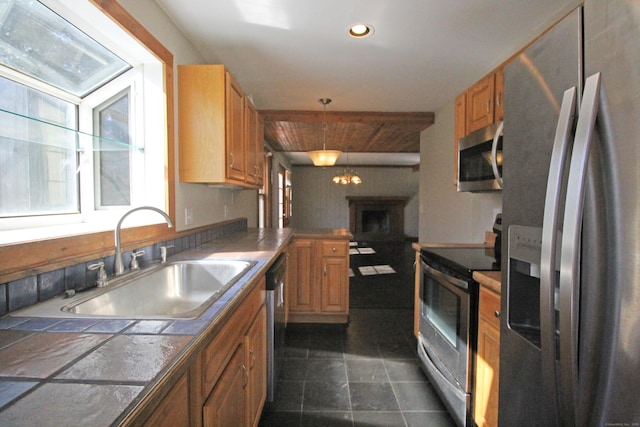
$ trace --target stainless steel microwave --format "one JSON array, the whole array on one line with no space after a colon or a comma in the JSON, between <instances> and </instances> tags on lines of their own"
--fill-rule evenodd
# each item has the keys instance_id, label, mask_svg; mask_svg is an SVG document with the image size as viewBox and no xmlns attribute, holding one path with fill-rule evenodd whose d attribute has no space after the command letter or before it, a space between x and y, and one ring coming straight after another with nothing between
<instances>
[{"instance_id":1,"label":"stainless steel microwave","mask_svg":"<svg viewBox=\"0 0 640 427\"><path fill-rule=\"evenodd\" d=\"M503 160L502 149L502 137L503 121L476 131L460 139L458 146L458 182L457 191L464 192L498 191L502 189L502 164Z\"/></svg>"}]
</instances>

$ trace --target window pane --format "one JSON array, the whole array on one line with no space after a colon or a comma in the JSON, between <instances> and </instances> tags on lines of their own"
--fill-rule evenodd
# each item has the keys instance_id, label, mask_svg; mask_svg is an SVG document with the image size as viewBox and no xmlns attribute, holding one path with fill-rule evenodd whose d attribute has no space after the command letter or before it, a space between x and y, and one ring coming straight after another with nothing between
<instances>
[{"instance_id":1,"label":"window pane","mask_svg":"<svg viewBox=\"0 0 640 427\"><path fill-rule=\"evenodd\" d=\"M101 141L100 145L106 148L97 153L99 169L99 206L103 207L112 206L130 206L131 193L130 188L130 151L126 149L109 151L109 147L114 146L110 143ZM127 92L98 111L99 136L108 140L129 143L130 139L129 130L129 96Z\"/></svg>"},{"instance_id":2,"label":"window pane","mask_svg":"<svg viewBox=\"0 0 640 427\"><path fill-rule=\"evenodd\" d=\"M121 59L37 1L0 0L0 62L16 70L77 96L82 97L132 67Z\"/></svg>"},{"instance_id":3,"label":"window pane","mask_svg":"<svg viewBox=\"0 0 640 427\"><path fill-rule=\"evenodd\" d=\"M73 104L52 97L7 79L0 77L0 109L5 110L0 112L0 170L2 174L0 184L0 216L9 217L58 213L76 213L78 209L78 186L76 172L77 164L76 141L76 133L66 128L76 129L76 110Z\"/></svg>"}]
</instances>

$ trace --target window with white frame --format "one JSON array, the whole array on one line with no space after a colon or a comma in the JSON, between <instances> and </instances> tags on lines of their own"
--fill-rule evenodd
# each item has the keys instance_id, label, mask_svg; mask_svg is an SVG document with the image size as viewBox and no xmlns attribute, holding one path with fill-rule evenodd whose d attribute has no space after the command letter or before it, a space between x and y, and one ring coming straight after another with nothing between
<instances>
[{"instance_id":1,"label":"window with white frame","mask_svg":"<svg viewBox=\"0 0 640 427\"><path fill-rule=\"evenodd\" d=\"M0 193L0 231L66 224L111 224L125 209L144 204L165 208L166 99L163 92L163 64L89 3L69 0L44 0L38 1L0 0Z\"/></svg>"}]
</instances>

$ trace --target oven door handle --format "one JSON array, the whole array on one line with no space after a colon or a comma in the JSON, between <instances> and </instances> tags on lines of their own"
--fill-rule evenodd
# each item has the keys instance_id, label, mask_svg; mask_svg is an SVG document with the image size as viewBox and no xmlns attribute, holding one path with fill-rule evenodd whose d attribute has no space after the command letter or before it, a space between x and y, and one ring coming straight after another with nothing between
<instances>
[{"instance_id":1,"label":"oven door handle","mask_svg":"<svg viewBox=\"0 0 640 427\"><path fill-rule=\"evenodd\" d=\"M440 283L447 284L447 283L461 289L468 290L469 288L469 284L468 282L451 276L441 272L431 267L423 261L421 263L423 268L425 272L431 276Z\"/></svg>"}]
</instances>

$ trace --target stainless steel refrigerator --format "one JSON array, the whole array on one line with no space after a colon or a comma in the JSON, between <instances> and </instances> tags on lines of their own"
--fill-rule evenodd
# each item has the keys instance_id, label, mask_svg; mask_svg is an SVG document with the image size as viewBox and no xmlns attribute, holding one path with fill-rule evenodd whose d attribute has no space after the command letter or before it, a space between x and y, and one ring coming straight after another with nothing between
<instances>
[{"instance_id":1,"label":"stainless steel refrigerator","mask_svg":"<svg viewBox=\"0 0 640 427\"><path fill-rule=\"evenodd\" d=\"M575 426L640 425L640 3L636 0L587 0L505 68L503 159L503 234L502 262L503 270L499 403L500 426Z\"/></svg>"}]
</instances>

